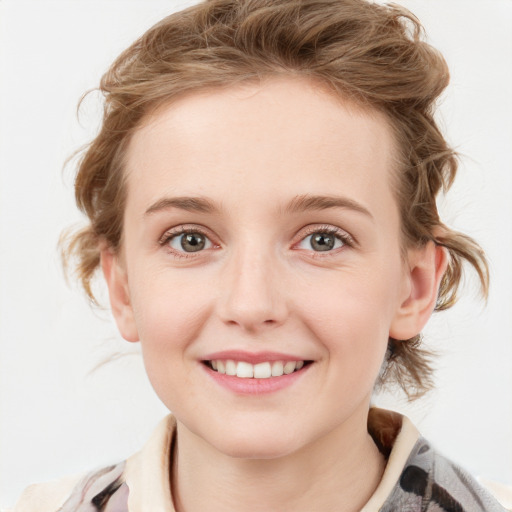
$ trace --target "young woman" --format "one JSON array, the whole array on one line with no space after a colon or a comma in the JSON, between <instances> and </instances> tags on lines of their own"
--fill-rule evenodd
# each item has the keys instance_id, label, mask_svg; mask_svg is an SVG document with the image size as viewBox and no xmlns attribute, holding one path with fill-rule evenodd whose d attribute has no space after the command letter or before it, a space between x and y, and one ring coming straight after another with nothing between
<instances>
[{"instance_id":1,"label":"young woman","mask_svg":"<svg viewBox=\"0 0 512 512\"><path fill-rule=\"evenodd\" d=\"M397 384L413 399L431 387L430 357L420 346L420 333L434 309L446 309L454 303L464 261L476 269L485 295L488 283L486 260L474 240L447 227L439 218L435 197L455 179L456 159L433 119L434 103L449 81L443 57L420 39L420 24L405 10L360 1L213 0L163 19L119 57L101 81L106 106L101 131L84 153L76 180L76 200L91 222L68 241L68 255L77 257L80 279L93 300L91 279L100 268L108 286L112 311L124 339L141 343L147 374L158 396L171 412L142 450L122 463L73 479L28 489L15 510L196 511L340 510L497 511L505 510L463 470L434 451L405 417L369 406L375 386Z\"/></svg>"}]
</instances>

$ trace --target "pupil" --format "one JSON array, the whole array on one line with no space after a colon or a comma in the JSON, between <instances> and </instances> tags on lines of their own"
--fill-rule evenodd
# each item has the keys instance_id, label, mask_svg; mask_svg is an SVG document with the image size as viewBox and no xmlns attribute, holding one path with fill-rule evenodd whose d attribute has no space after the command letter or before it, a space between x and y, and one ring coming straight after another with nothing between
<instances>
[{"instance_id":1,"label":"pupil","mask_svg":"<svg viewBox=\"0 0 512 512\"><path fill-rule=\"evenodd\" d=\"M181 243L182 248L187 252L195 252L203 249L205 245L205 238L200 234L194 233L185 234L182 238Z\"/></svg>"},{"instance_id":2,"label":"pupil","mask_svg":"<svg viewBox=\"0 0 512 512\"><path fill-rule=\"evenodd\" d=\"M317 233L313 235L311 239L311 245L314 250L319 251L326 251L330 250L334 247L335 241L333 236L326 234Z\"/></svg>"}]
</instances>

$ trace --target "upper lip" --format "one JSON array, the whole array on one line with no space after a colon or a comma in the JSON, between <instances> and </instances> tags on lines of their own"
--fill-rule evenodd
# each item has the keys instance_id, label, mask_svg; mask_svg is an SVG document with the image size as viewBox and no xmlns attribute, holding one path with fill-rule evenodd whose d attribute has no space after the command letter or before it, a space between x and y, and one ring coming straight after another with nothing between
<instances>
[{"instance_id":1,"label":"upper lip","mask_svg":"<svg viewBox=\"0 0 512 512\"><path fill-rule=\"evenodd\" d=\"M292 361L304 361L308 360L300 356L270 351L254 352L249 352L241 350L226 350L209 354L201 359L205 361L220 360L230 360L246 362L252 364L256 364L264 362L283 361L283 362Z\"/></svg>"}]
</instances>

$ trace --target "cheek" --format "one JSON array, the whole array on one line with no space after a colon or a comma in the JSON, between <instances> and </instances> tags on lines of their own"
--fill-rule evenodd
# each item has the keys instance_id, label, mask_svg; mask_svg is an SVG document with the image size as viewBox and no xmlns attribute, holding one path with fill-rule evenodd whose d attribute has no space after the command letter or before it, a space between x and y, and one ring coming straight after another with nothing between
<instances>
[{"instance_id":1,"label":"cheek","mask_svg":"<svg viewBox=\"0 0 512 512\"><path fill-rule=\"evenodd\" d=\"M133 311L145 358L149 361L154 358L156 364L167 355L171 356L168 362L178 361L185 348L195 340L202 328L211 308L211 303L205 290L186 279L169 272L164 272L153 274L145 272L145 280L138 279L138 287L132 288L131 294Z\"/></svg>"},{"instance_id":2,"label":"cheek","mask_svg":"<svg viewBox=\"0 0 512 512\"><path fill-rule=\"evenodd\" d=\"M397 306L400 277L400 265L367 265L373 271L335 271L325 279L319 280L314 285L303 286L295 291L298 308L301 304L304 312L303 317L307 326L327 347L331 357L341 357L354 360L359 359L374 360L379 368L387 346L390 327Z\"/></svg>"},{"instance_id":3,"label":"cheek","mask_svg":"<svg viewBox=\"0 0 512 512\"><path fill-rule=\"evenodd\" d=\"M133 303L135 319L140 337L144 365L150 382L156 393L165 405L171 410L180 410L180 401L183 396L179 390L188 389L187 399L193 400L194 389L191 371L195 362L191 360L189 348L199 336L207 315L208 305L201 301L201 294L196 294L175 282L172 286L146 280L144 286L140 287L134 295Z\"/></svg>"},{"instance_id":4,"label":"cheek","mask_svg":"<svg viewBox=\"0 0 512 512\"><path fill-rule=\"evenodd\" d=\"M307 325L314 338L321 346L327 361L327 378L331 385L330 392L336 403L349 404L363 396L369 396L373 390L384 360L388 344L389 332L389 315L382 312L387 308L384 294L376 295L368 292L368 288L359 280L359 285L353 287L345 285L343 292L338 291L330 300L311 297L311 307L308 312ZM376 287L371 287L374 292Z\"/></svg>"}]
</instances>

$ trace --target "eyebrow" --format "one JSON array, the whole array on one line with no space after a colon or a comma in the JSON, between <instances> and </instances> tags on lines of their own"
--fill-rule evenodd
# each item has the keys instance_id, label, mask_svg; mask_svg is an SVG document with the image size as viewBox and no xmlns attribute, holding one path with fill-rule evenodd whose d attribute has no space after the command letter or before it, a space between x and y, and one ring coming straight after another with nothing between
<instances>
[{"instance_id":1,"label":"eyebrow","mask_svg":"<svg viewBox=\"0 0 512 512\"><path fill-rule=\"evenodd\" d=\"M368 209L357 202L349 198L340 196L306 195L298 195L289 202L284 209L285 213L297 213L312 210L324 210L334 208L343 208L352 210L364 214L373 220L373 216ZM200 197L167 197L159 200L154 203L145 211L145 215L150 215L166 209L175 208L187 211L203 213L211 213L218 212L219 208L213 202L208 199Z\"/></svg>"},{"instance_id":2,"label":"eyebrow","mask_svg":"<svg viewBox=\"0 0 512 512\"><path fill-rule=\"evenodd\" d=\"M296 213L311 210L322 210L334 208L343 208L352 210L364 214L373 220L373 216L369 210L357 202L349 198L340 196L306 195L299 195L292 199L285 208L286 213Z\"/></svg>"},{"instance_id":3,"label":"eyebrow","mask_svg":"<svg viewBox=\"0 0 512 512\"><path fill-rule=\"evenodd\" d=\"M154 203L145 211L145 215L150 215L160 211L172 208L178 208L187 211L205 213L211 213L219 210L218 209L213 202L205 198L197 197L172 197L170 198L164 198Z\"/></svg>"}]
</instances>

